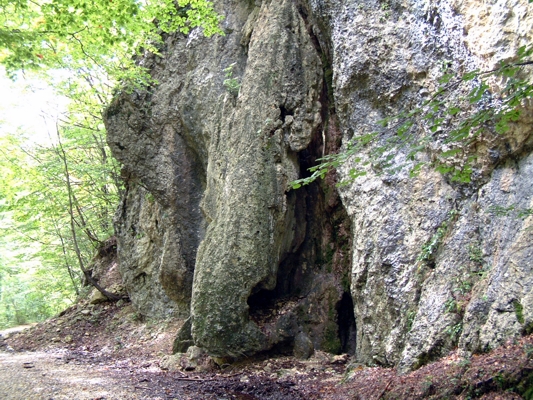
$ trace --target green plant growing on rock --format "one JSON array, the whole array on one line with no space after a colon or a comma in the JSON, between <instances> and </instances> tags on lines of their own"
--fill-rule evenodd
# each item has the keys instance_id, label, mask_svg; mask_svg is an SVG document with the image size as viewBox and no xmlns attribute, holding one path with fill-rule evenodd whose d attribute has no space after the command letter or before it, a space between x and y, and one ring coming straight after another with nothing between
<instances>
[{"instance_id":1,"label":"green plant growing on rock","mask_svg":"<svg viewBox=\"0 0 533 400\"><path fill-rule=\"evenodd\" d=\"M241 84L239 80L237 78L233 77L233 68L235 67L235 63L232 63L231 65L224 69L225 74L226 78L223 82L223 84L228 92L229 93L234 96L237 96L240 90Z\"/></svg>"},{"instance_id":2,"label":"green plant growing on rock","mask_svg":"<svg viewBox=\"0 0 533 400\"><path fill-rule=\"evenodd\" d=\"M479 244L470 244L468 248L469 257L470 261L472 261L481 265L484 263L483 254L482 250Z\"/></svg>"},{"instance_id":3,"label":"green plant growing on rock","mask_svg":"<svg viewBox=\"0 0 533 400\"><path fill-rule=\"evenodd\" d=\"M456 278L456 285L453 290L453 291L458 293L462 296L466 295L468 293L472 290L473 285L470 281L466 280L463 280L459 278Z\"/></svg>"},{"instance_id":4,"label":"green plant growing on rock","mask_svg":"<svg viewBox=\"0 0 533 400\"><path fill-rule=\"evenodd\" d=\"M493 205L488 208L487 213L494 215L498 217L509 216L520 219L524 219L533 214L533 209L529 208L523 208L519 207L515 204L508 205L510 206Z\"/></svg>"},{"instance_id":5,"label":"green plant growing on rock","mask_svg":"<svg viewBox=\"0 0 533 400\"><path fill-rule=\"evenodd\" d=\"M443 223L437 230L437 231L426 244L423 245L422 250L418 258L419 261L429 261L434 259L436 252L442 241L446 232L447 224Z\"/></svg>"},{"instance_id":6,"label":"green plant growing on rock","mask_svg":"<svg viewBox=\"0 0 533 400\"><path fill-rule=\"evenodd\" d=\"M340 186L348 184L358 178L367 174L369 169L379 175L384 173L393 174L405 168L409 169L411 177L417 176L426 164L458 183L470 183L477 157L468 151L487 133L503 134L509 131L511 124L519 120L522 106L533 98L533 87L528 78L524 78L523 69L533 64L530 58L533 53L533 45L519 47L515 60L503 62L497 68L488 71L472 70L457 77L458 73L445 69L439 81L439 85L436 91L418 106L383 119L379 122L381 128L373 132L354 137L345 146L344 150L336 154L329 154L317 160L319 164L308 169L312 174L308 177L290 182L293 189L309 184L319 178L324 178L329 170L338 168L349 161L357 165L348 171L348 178L338 184ZM432 161L421 161L417 154L427 151L437 136L442 144L439 148L430 150L434 155ZM491 91L488 79L496 79L504 82L504 86L498 91ZM407 151L405 163L399 165L394 163L395 155L402 149Z\"/></svg>"},{"instance_id":7,"label":"green plant growing on rock","mask_svg":"<svg viewBox=\"0 0 533 400\"><path fill-rule=\"evenodd\" d=\"M453 298L451 298L447 300L444 305L445 309L446 312L450 313L454 313L458 312L458 306L457 301Z\"/></svg>"},{"instance_id":8,"label":"green plant growing on rock","mask_svg":"<svg viewBox=\"0 0 533 400\"><path fill-rule=\"evenodd\" d=\"M428 242L422 246L422 250L417 259L419 261L430 263L435 259L436 253L448 231L452 222L454 221L457 214L457 210L452 210L449 214L447 219L438 227L436 233L432 236Z\"/></svg>"},{"instance_id":9,"label":"green plant growing on rock","mask_svg":"<svg viewBox=\"0 0 533 400\"><path fill-rule=\"evenodd\" d=\"M462 331L462 322L459 322L455 324L447 327L445 333L449 336L451 340L455 342L459 337Z\"/></svg>"},{"instance_id":10,"label":"green plant growing on rock","mask_svg":"<svg viewBox=\"0 0 533 400\"><path fill-rule=\"evenodd\" d=\"M380 17L380 22L382 23L389 18L390 18L391 14L391 8L389 3L387 2L385 2L381 4L381 9L383 12L383 16Z\"/></svg>"},{"instance_id":11,"label":"green plant growing on rock","mask_svg":"<svg viewBox=\"0 0 533 400\"><path fill-rule=\"evenodd\" d=\"M525 321L523 313L523 307L521 303L517 300L515 300L512 302L515 313L517 319L520 324L524 324Z\"/></svg>"},{"instance_id":12,"label":"green plant growing on rock","mask_svg":"<svg viewBox=\"0 0 533 400\"><path fill-rule=\"evenodd\" d=\"M145 196L145 198L148 202L152 204L153 202L154 204L155 198L152 193L150 193L148 192Z\"/></svg>"}]
</instances>

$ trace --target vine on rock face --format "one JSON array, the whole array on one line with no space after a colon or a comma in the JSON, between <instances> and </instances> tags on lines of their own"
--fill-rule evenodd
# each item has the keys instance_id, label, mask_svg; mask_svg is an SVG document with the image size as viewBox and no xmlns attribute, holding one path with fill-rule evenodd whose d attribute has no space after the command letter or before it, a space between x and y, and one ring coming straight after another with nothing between
<instances>
[{"instance_id":1,"label":"vine on rock face","mask_svg":"<svg viewBox=\"0 0 533 400\"><path fill-rule=\"evenodd\" d=\"M325 176L329 170L340 167L349 161L360 166L349 169L349 178L339 183L341 187L368 173L369 168L378 174L393 174L405 168L409 168L411 177L416 176L425 165L429 165L439 172L448 176L452 181L467 183L471 181L476 159L476 152L469 151L472 145L481 139L482 135L504 134L508 132L512 123L519 121L522 109L526 102L533 97L533 85L530 80L530 75L523 70L533 64L529 59L533 52L533 44L519 48L515 61L502 63L499 67L489 71L473 70L457 78L455 73L446 69L440 79L437 91L414 109L402 112L379 121L382 129L355 137L347 143L344 150L337 154L331 154L318 159L319 164L309 169L311 176L291 182L292 189L297 189ZM400 149L407 149L406 158L399 163L396 159ZM428 161L418 153L431 153L432 159ZM491 85L498 80L500 85Z\"/></svg>"}]
</instances>

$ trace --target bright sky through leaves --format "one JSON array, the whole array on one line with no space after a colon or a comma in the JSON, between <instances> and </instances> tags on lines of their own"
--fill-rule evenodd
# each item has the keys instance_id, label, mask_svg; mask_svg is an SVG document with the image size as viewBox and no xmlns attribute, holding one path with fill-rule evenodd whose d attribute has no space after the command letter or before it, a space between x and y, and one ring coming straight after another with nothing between
<instances>
[{"instance_id":1,"label":"bright sky through leaves","mask_svg":"<svg viewBox=\"0 0 533 400\"><path fill-rule=\"evenodd\" d=\"M68 100L57 95L51 87L43 81L36 78L26 79L22 76L14 82L7 78L4 68L0 68L0 136L21 131L30 141L45 145L49 140L49 135L55 135L55 122L58 116L65 111Z\"/></svg>"}]
</instances>

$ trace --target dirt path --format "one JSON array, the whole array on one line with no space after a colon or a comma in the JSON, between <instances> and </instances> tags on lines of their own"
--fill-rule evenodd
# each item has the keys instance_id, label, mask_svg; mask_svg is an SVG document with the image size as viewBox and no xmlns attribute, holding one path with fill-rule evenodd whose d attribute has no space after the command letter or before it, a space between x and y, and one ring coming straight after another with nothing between
<instances>
[{"instance_id":1,"label":"dirt path","mask_svg":"<svg viewBox=\"0 0 533 400\"><path fill-rule=\"evenodd\" d=\"M310 400L321 399L320 389L334 384L324 379L333 377L336 383L339 379L340 364L332 368L309 366L287 358L250 363L245 366L221 369L211 362L203 372L195 369L179 370L161 369L160 362L163 356L170 354L178 326L169 321L143 322L133 318L130 305L104 304L94 306L81 304L71 307L63 313L42 323L22 331L18 328L0 332L0 399L41 400L75 399L110 400L160 399L169 400Z\"/></svg>"},{"instance_id":2,"label":"dirt path","mask_svg":"<svg viewBox=\"0 0 533 400\"><path fill-rule=\"evenodd\" d=\"M32 323L34 324L21 325L14 327L2 330L0 330L0 336L4 337L8 337L11 334L21 332L32 327L37 325L37 323Z\"/></svg>"},{"instance_id":3,"label":"dirt path","mask_svg":"<svg viewBox=\"0 0 533 400\"><path fill-rule=\"evenodd\" d=\"M135 384L129 373L124 373L124 368L116 368L96 363L79 362L70 358L64 353L55 352L51 353L37 352L14 353L8 352L0 352L0 391L2 399L24 400L28 399L51 399L55 400L64 399L118 399L156 399L161 398L148 396L145 389Z\"/></svg>"},{"instance_id":4,"label":"dirt path","mask_svg":"<svg viewBox=\"0 0 533 400\"><path fill-rule=\"evenodd\" d=\"M325 398L316 394L304 393L292 379L281 381L256 375L239 373L222 376L218 374L203 374L199 376L163 371L159 368L157 360L146 360L141 363L134 359L115 360L111 357L94 356L88 353L52 351L54 352L0 352L0 399L5 400L58 400L62 399L91 400L215 400L309 400Z\"/></svg>"}]
</instances>

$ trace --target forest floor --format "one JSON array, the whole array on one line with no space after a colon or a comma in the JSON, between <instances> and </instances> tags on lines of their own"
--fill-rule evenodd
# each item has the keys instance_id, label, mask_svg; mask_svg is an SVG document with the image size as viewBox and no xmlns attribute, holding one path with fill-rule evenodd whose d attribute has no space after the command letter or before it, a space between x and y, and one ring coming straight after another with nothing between
<instances>
[{"instance_id":1,"label":"forest floor","mask_svg":"<svg viewBox=\"0 0 533 400\"><path fill-rule=\"evenodd\" d=\"M335 356L318 351L310 360L298 360L290 356L262 357L220 367L207 357L200 358L198 363L169 363L173 339L179 327L178 323L167 321L142 321L129 304L106 304L90 305L83 302L70 308L56 317L18 332L0 332L0 399L115 399L119 400L140 399L188 399L192 400L225 399L249 400L380 399L533 399L533 336L527 336L509 343L489 353L464 358L454 352L409 374L399 375L394 368L368 367L354 363L348 355Z\"/></svg>"}]
</instances>

